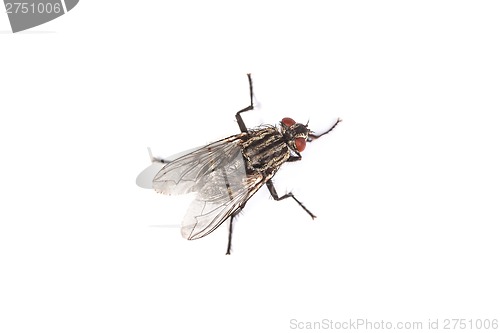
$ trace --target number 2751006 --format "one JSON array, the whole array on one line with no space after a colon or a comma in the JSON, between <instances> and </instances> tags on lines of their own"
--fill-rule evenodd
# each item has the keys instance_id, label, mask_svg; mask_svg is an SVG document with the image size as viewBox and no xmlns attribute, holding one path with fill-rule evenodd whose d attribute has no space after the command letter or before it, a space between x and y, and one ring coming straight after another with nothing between
<instances>
[{"instance_id":1,"label":"number 2751006","mask_svg":"<svg viewBox=\"0 0 500 333\"><path fill-rule=\"evenodd\" d=\"M6 14L49 14L54 13L59 14L62 10L60 3L43 3L41 2L36 4L34 3L22 3L18 2L10 3L5 3L6 9Z\"/></svg>"}]
</instances>

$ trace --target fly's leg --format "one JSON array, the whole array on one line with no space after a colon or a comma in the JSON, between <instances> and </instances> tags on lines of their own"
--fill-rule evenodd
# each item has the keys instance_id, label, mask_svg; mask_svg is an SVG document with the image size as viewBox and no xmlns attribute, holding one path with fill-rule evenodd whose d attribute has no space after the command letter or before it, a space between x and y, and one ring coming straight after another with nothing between
<instances>
[{"instance_id":1,"label":"fly's leg","mask_svg":"<svg viewBox=\"0 0 500 333\"><path fill-rule=\"evenodd\" d=\"M310 133L309 133L307 141L310 142L321 137L322 136L329 133L330 132L342 121L339 117L335 123L334 123L332 127L325 132L321 134L317 135Z\"/></svg>"},{"instance_id":2,"label":"fly's leg","mask_svg":"<svg viewBox=\"0 0 500 333\"><path fill-rule=\"evenodd\" d=\"M230 255L231 250L232 234L233 224L233 220L235 216L236 215L231 215L230 219L229 230L228 239L228 243L227 248L226 255Z\"/></svg>"},{"instance_id":3,"label":"fly's leg","mask_svg":"<svg viewBox=\"0 0 500 333\"><path fill-rule=\"evenodd\" d=\"M280 197L278 195L275 188L273 183L272 180L267 180L266 184L274 200L279 201L290 197L294 199L311 217L313 220L316 216L313 213L306 208L301 202L297 200L295 196L290 192Z\"/></svg>"},{"instance_id":4,"label":"fly's leg","mask_svg":"<svg viewBox=\"0 0 500 333\"><path fill-rule=\"evenodd\" d=\"M227 248L226 255L230 255L231 249L232 234L233 224L233 220L235 216L239 213L244 205L244 204L242 205L240 209L238 209L230 215L229 227L228 238L228 243ZM225 180L226 186L230 200L233 200L233 194L231 188L226 171L225 169L222 169L223 175Z\"/></svg>"},{"instance_id":5,"label":"fly's leg","mask_svg":"<svg viewBox=\"0 0 500 333\"><path fill-rule=\"evenodd\" d=\"M147 147L151 162L154 163L156 162L166 164L171 162L171 160L166 160L168 159L158 157L154 157L150 148L151 147Z\"/></svg>"},{"instance_id":6,"label":"fly's leg","mask_svg":"<svg viewBox=\"0 0 500 333\"><path fill-rule=\"evenodd\" d=\"M241 212L244 207L246 203L243 203L241 207L234 212L230 217L229 226L228 239L228 243L227 248L226 255L230 255L231 253L232 236L233 230L233 221L236 216L237 215Z\"/></svg>"},{"instance_id":7,"label":"fly's leg","mask_svg":"<svg viewBox=\"0 0 500 333\"><path fill-rule=\"evenodd\" d=\"M290 156L287 161L287 162L291 162L300 161L302 158L300 154L299 154L296 156L290 155Z\"/></svg>"},{"instance_id":8,"label":"fly's leg","mask_svg":"<svg viewBox=\"0 0 500 333\"><path fill-rule=\"evenodd\" d=\"M243 109L237 112L235 116L239 127L242 133L245 132L249 132L241 116L241 113L252 110L254 109L253 100L253 85L250 72L247 75L249 83L250 101L250 105ZM243 205L239 210L231 215L229 224L228 243L227 248L226 255L230 255L231 251L232 234L233 226L233 220L236 215L243 209Z\"/></svg>"},{"instance_id":9,"label":"fly's leg","mask_svg":"<svg viewBox=\"0 0 500 333\"><path fill-rule=\"evenodd\" d=\"M251 102L249 106L237 112L235 116L239 127L241 131L242 132L248 132L248 130L240 114L241 113L254 109L253 100L253 86L252 82L251 75L249 72L247 75L249 82L250 96L250 100Z\"/></svg>"}]
</instances>

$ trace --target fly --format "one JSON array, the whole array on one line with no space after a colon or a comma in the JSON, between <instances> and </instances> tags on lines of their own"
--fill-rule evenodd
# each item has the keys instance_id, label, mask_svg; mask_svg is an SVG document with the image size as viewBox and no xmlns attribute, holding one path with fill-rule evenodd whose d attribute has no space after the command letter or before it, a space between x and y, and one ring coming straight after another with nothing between
<instances>
[{"instance_id":1,"label":"fly","mask_svg":"<svg viewBox=\"0 0 500 333\"><path fill-rule=\"evenodd\" d=\"M271 179L285 162L293 162L301 160L301 153L306 147L306 143L317 139L333 130L342 119L338 119L325 133L317 135L307 128L307 124L296 123L292 118L283 118L279 126L265 125L248 130L240 114L254 109L253 100L253 88L251 75L247 73L250 90L250 105L236 113L235 117L240 129L241 133L212 143L188 153L171 161L152 159L166 164L153 177L152 186L157 192L169 195L177 195L195 192L196 196L190 205L182 222L181 231L182 236L189 240L199 239L211 233L225 221L229 219L229 234L226 254L230 255L234 217L244 208L247 201L265 184L274 200L279 201L290 197L312 218L317 217L290 192L279 197Z\"/></svg>"}]
</instances>

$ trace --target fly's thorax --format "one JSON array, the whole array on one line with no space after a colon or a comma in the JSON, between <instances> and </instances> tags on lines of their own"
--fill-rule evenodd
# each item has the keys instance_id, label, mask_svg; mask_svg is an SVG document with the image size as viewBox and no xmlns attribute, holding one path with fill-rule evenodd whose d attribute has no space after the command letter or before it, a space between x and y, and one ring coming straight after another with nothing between
<instances>
[{"instance_id":1,"label":"fly's thorax","mask_svg":"<svg viewBox=\"0 0 500 333\"><path fill-rule=\"evenodd\" d=\"M277 128L271 126L251 131L248 134L247 139L242 142L242 153L247 163L247 168L258 171L265 171L269 173L273 173L277 171L280 166L287 161L290 155L290 152L283 136Z\"/></svg>"}]
</instances>

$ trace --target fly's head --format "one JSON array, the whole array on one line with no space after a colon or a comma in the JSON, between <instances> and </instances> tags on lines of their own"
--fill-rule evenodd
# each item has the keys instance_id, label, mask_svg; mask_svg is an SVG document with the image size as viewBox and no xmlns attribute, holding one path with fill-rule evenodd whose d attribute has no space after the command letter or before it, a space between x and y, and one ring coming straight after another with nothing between
<instances>
[{"instance_id":1,"label":"fly's head","mask_svg":"<svg viewBox=\"0 0 500 333\"><path fill-rule=\"evenodd\" d=\"M308 129L307 124L296 123L293 119L287 117L282 119L281 124L281 132L284 138L286 143L291 150L295 153L300 156L300 152L304 151L310 130Z\"/></svg>"}]
</instances>

